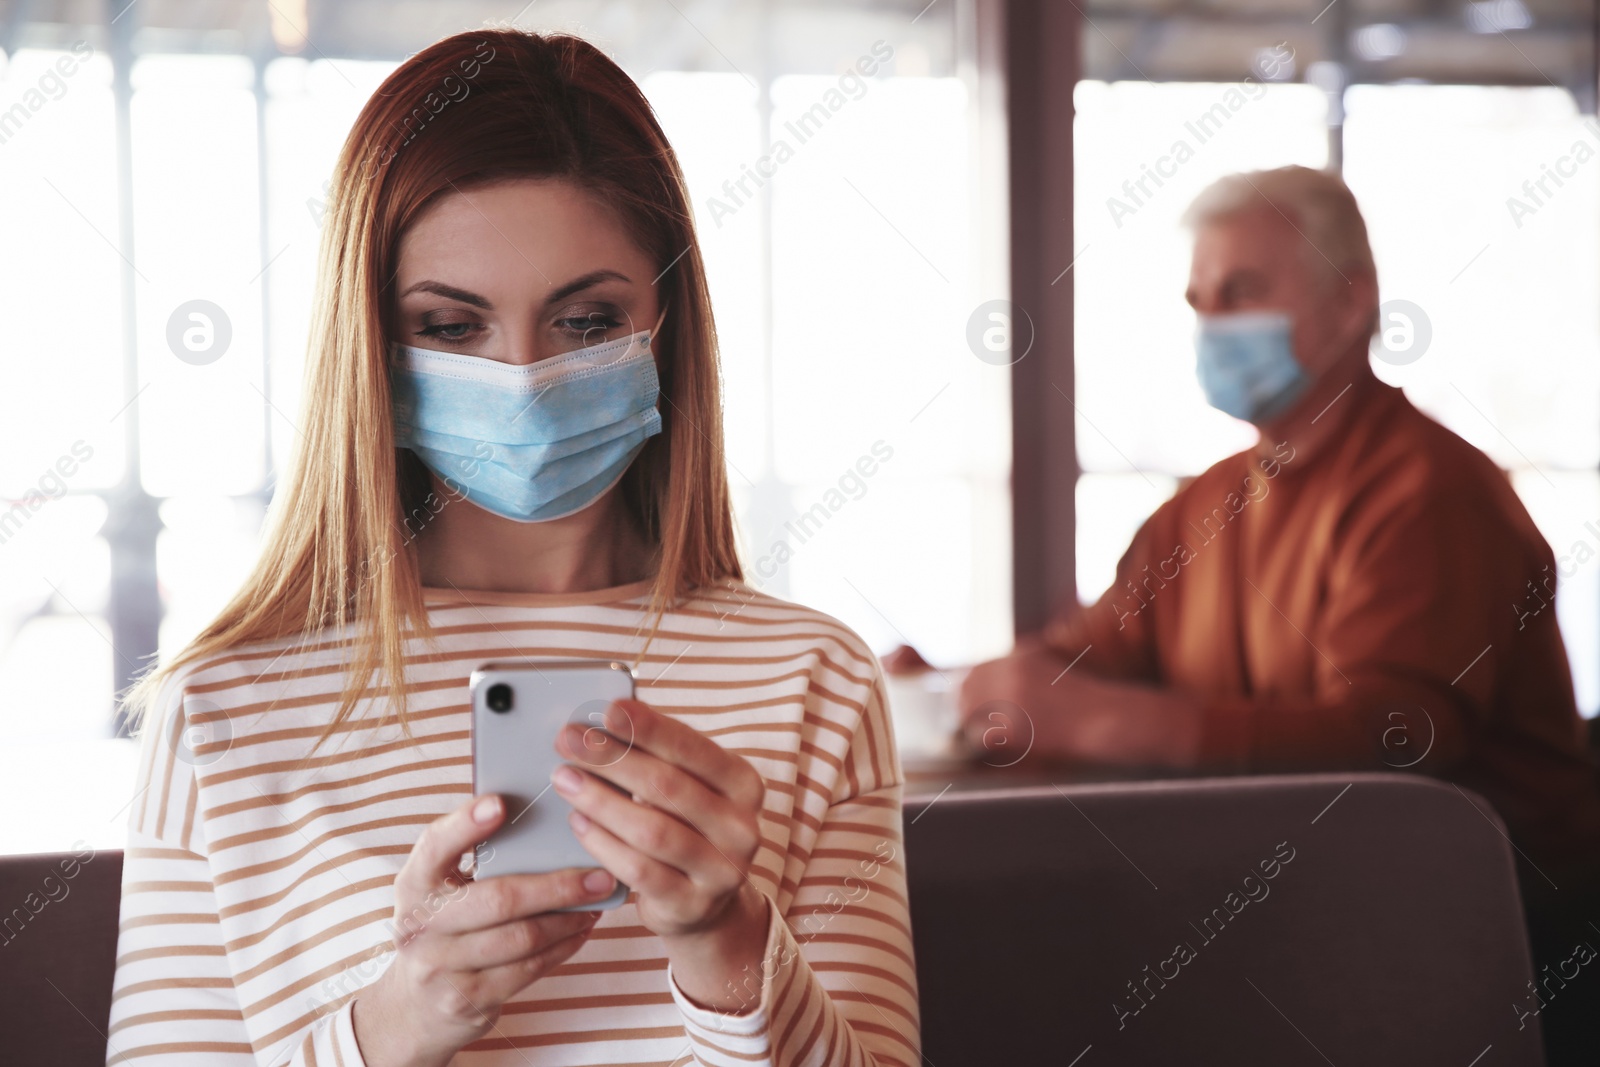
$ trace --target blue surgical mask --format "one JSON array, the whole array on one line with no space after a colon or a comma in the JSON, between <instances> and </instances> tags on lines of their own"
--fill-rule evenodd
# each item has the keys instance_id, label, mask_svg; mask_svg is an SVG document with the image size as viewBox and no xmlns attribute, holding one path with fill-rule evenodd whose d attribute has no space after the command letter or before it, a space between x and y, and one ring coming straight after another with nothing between
<instances>
[{"instance_id":1,"label":"blue surgical mask","mask_svg":"<svg viewBox=\"0 0 1600 1067\"><path fill-rule=\"evenodd\" d=\"M1292 319L1282 312L1248 312L1242 313L1200 316L1196 337L1198 379L1209 403L1233 417L1259 424L1281 413L1303 394L1312 381L1294 357L1291 341Z\"/></svg>"},{"instance_id":2,"label":"blue surgical mask","mask_svg":"<svg viewBox=\"0 0 1600 1067\"><path fill-rule=\"evenodd\" d=\"M455 492L496 515L522 522L545 522L581 511L618 482L650 437L660 432L659 381L650 345L666 314L664 307L654 328L531 364L513 365L477 356L391 344L390 374L396 446L409 448Z\"/></svg>"}]
</instances>

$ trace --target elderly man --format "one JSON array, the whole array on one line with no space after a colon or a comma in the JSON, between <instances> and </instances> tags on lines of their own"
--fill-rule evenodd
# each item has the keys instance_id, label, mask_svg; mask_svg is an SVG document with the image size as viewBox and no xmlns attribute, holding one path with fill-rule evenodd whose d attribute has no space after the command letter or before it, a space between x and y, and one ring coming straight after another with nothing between
<instances>
[{"instance_id":1,"label":"elderly man","mask_svg":"<svg viewBox=\"0 0 1600 1067\"><path fill-rule=\"evenodd\" d=\"M1560 884L1565 871L1581 869L1600 840L1600 799L1554 611L1530 612L1528 591L1553 575L1553 555L1502 473L1486 456L1424 415L1371 372L1368 348L1378 322L1378 289L1365 227L1352 194L1333 173L1287 167L1223 178L1201 194L1185 217L1195 236L1187 299L1198 314L1198 374L1211 404L1259 427L1259 444L1216 464L1184 486L1143 524L1119 564L1114 584L1094 605L1068 612L1003 658L973 667L959 692L965 733L975 746L999 728L1030 733L1033 751L1084 763L1233 771L1409 768L1442 776L1476 790L1496 806L1520 847ZM904 648L885 659L892 671L917 663Z\"/></svg>"}]
</instances>

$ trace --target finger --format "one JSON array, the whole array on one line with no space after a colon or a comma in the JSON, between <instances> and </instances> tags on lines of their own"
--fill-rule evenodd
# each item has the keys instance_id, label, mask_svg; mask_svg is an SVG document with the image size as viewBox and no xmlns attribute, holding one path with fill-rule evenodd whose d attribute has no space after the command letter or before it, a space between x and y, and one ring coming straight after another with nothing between
<instances>
[{"instance_id":1,"label":"finger","mask_svg":"<svg viewBox=\"0 0 1600 1067\"><path fill-rule=\"evenodd\" d=\"M713 790L744 804L758 805L765 789L758 774L748 761L727 751L686 723L658 711L639 701L629 699L613 701L603 716L605 731L623 743L622 750L605 757L611 764L619 761L629 751L636 749L645 751L681 768ZM562 752L567 756L596 770L604 768L583 752Z\"/></svg>"},{"instance_id":2,"label":"finger","mask_svg":"<svg viewBox=\"0 0 1600 1067\"><path fill-rule=\"evenodd\" d=\"M571 935L537 954L484 970L451 971L440 967L436 972L438 980L444 983L441 997L435 999L443 1002L446 1011L458 1018L468 1020L490 1017L515 993L562 964L586 943L589 931L585 930ZM449 1003L458 997L459 1004Z\"/></svg>"},{"instance_id":3,"label":"finger","mask_svg":"<svg viewBox=\"0 0 1600 1067\"><path fill-rule=\"evenodd\" d=\"M429 925L443 933L458 934L490 928L564 908L592 906L606 899L616 888L614 876L609 872L592 868L573 867L545 873L500 875L471 883L466 892L437 913ZM595 878L592 887L585 879Z\"/></svg>"},{"instance_id":4,"label":"finger","mask_svg":"<svg viewBox=\"0 0 1600 1067\"><path fill-rule=\"evenodd\" d=\"M973 668L961 682L957 690L957 705L964 723L984 700L979 694L987 687L987 672L982 665Z\"/></svg>"},{"instance_id":5,"label":"finger","mask_svg":"<svg viewBox=\"0 0 1600 1067\"><path fill-rule=\"evenodd\" d=\"M988 725L977 718L970 718L962 724L959 735L972 753L980 753L984 752L983 737Z\"/></svg>"},{"instance_id":6,"label":"finger","mask_svg":"<svg viewBox=\"0 0 1600 1067\"><path fill-rule=\"evenodd\" d=\"M1027 720L1025 709L1004 700L993 700L980 707L980 713L975 715L964 724L964 731L973 747L985 753L995 753L1012 748L1025 748L1032 735L1031 720Z\"/></svg>"},{"instance_id":7,"label":"finger","mask_svg":"<svg viewBox=\"0 0 1600 1067\"><path fill-rule=\"evenodd\" d=\"M699 892L699 888L684 871L645 854L622 841L606 828L576 812L568 818L574 832L587 851L603 866L640 894L665 899L687 899Z\"/></svg>"},{"instance_id":8,"label":"finger","mask_svg":"<svg viewBox=\"0 0 1600 1067\"><path fill-rule=\"evenodd\" d=\"M570 794L558 780L555 786L558 792L593 817L610 824L599 803L614 798L626 805L642 802L684 822L723 851L736 855L752 852L760 843L759 835L742 815L744 810L727 796L714 791L682 768L637 747L615 763L602 768L566 765L578 772L581 782L578 792ZM591 793L593 782L610 782L623 790L620 796L609 790ZM565 741L576 744L577 728L568 726ZM607 810L619 810L615 805L606 805Z\"/></svg>"},{"instance_id":9,"label":"finger","mask_svg":"<svg viewBox=\"0 0 1600 1067\"><path fill-rule=\"evenodd\" d=\"M496 926L445 937L437 952L437 960L448 971L482 971L545 953L557 944L574 935L587 933L597 921L598 912L560 912L518 920Z\"/></svg>"},{"instance_id":10,"label":"finger","mask_svg":"<svg viewBox=\"0 0 1600 1067\"><path fill-rule=\"evenodd\" d=\"M634 750L647 752L689 774L711 791L725 796L742 808L762 808L766 790L761 775L748 760L727 750L686 722L637 701L616 702L607 717L632 733Z\"/></svg>"},{"instance_id":11,"label":"finger","mask_svg":"<svg viewBox=\"0 0 1600 1067\"><path fill-rule=\"evenodd\" d=\"M546 950L526 958L478 972L476 984L484 1000L497 1005L503 1004L518 993L563 964L586 944L592 932L592 927L555 943Z\"/></svg>"},{"instance_id":12,"label":"finger","mask_svg":"<svg viewBox=\"0 0 1600 1067\"><path fill-rule=\"evenodd\" d=\"M415 895L424 895L440 886L460 884L458 869L462 855L490 836L499 826L505 815L504 802L497 794L484 794L473 798L425 827L397 879L397 889L404 889Z\"/></svg>"},{"instance_id":13,"label":"finger","mask_svg":"<svg viewBox=\"0 0 1600 1067\"><path fill-rule=\"evenodd\" d=\"M576 811L648 857L675 868L699 882L705 880L717 866L735 866L730 856L712 843L702 828L693 826L653 805L635 802L607 787L594 777L576 768L568 768L581 778L576 792L566 794L564 786L557 785Z\"/></svg>"},{"instance_id":14,"label":"finger","mask_svg":"<svg viewBox=\"0 0 1600 1067\"><path fill-rule=\"evenodd\" d=\"M994 703L987 695L980 697L973 693L959 715L959 731L975 744L980 736L993 725L992 716L995 709Z\"/></svg>"},{"instance_id":15,"label":"finger","mask_svg":"<svg viewBox=\"0 0 1600 1067\"><path fill-rule=\"evenodd\" d=\"M981 696L976 692L963 689L959 703L959 718L961 726L965 729L982 720L990 709L988 705L990 702L987 696Z\"/></svg>"},{"instance_id":16,"label":"finger","mask_svg":"<svg viewBox=\"0 0 1600 1067\"><path fill-rule=\"evenodd\" d=\"M1011 666L1000 661L975 666L962 682L958 695L958 705L963 723L985 717L999 705L1013 700L1015 688L1010 672Z\"/></svg>"}]
</instances>

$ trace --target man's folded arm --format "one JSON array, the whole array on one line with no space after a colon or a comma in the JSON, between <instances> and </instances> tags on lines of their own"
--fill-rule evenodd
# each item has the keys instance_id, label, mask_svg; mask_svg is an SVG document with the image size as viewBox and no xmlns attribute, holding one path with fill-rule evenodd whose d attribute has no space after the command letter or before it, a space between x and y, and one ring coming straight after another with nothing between
<instances>
[{"instance_id":1,"label":"man's folded arm","mask_svg":"<svg viewBox=\"0 0 1600 1067\"><path fill-rule=\"evenodd\" d=\"M1128 590L1154 558L1151 549L1173 503L1169 499L1142 524L1119 560L1112 585L1091 605L1071 605L1046 624L1036 640L1088 673L1108 680L1151 683L1159 678L1151 613L1141 610L1139 602Z\"/></svg>"}]
</instances>

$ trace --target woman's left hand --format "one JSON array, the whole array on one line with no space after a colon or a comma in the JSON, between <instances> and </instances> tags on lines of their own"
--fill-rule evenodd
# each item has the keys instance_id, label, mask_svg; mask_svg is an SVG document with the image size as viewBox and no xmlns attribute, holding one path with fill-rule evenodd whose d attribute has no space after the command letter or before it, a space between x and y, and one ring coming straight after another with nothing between
<instances>
[{"instance_id":1,"label":"woman's left hand","mask_svg":"<svg viewBox=\"0 0 1600 1067\"><path fill-rule=\"evenodd\" d=\"M604 729L570 723L558 736L556 750L570 761L553 772L554 786L575 808L568 819L582 844L601 865L636 891L638 916L647 928L670 941L721 930L732 924L754 925L758 912L764 941L766 898L749 880L748 871L761 843L759 820L766 787L754 767L685 724L633 699L610 703L603 720Z\"/></svg>"}]
</instances>

